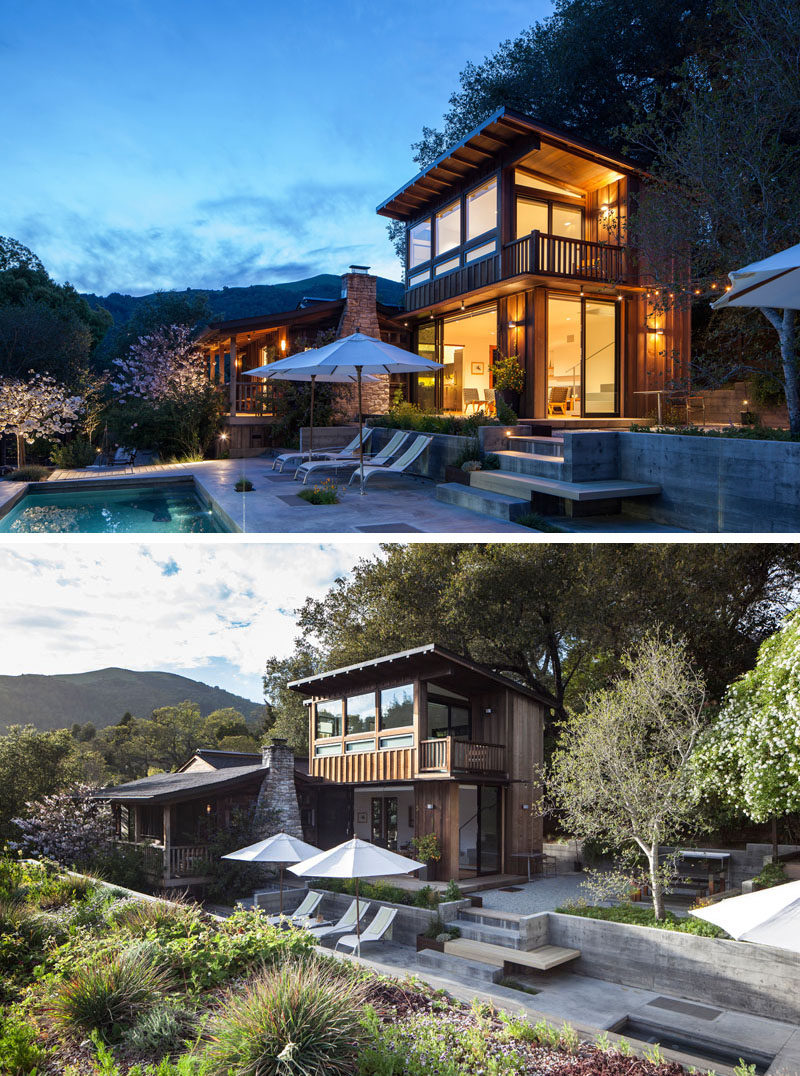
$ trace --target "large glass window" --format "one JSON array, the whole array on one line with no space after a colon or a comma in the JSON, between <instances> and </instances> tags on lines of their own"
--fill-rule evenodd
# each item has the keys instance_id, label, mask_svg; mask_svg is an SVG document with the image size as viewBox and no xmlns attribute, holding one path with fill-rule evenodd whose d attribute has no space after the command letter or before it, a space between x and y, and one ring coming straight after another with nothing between
<instances>
[{"instance_id":1,"label":"large glass window","mask_svg":"<svg viewBox=\"0 0 800 1076\"><path fill-rule=\"evenodd\" d=\"M471 240L497 227L497 182L494 178L466 195L466 241Z\"/></svg>"},{"instance_id":2,"label":"large glass window","mask_svg":"<svg viewBox=\"0 0 800 1076\"><path fill-rule=\"evenodd\" d=\"M461 245L461 208L460 201L456 201L436 214L436 256Z\"/></svg>"},{"instance_id":3,"label":"large glass window","mask_svg":"<svg viewBox=\"0 0 800 1076\"><path fill-rule=\"evenodd\" d=\"M413 268L431 259L431 223L429 218L413 226L409 231L409 268Z\"/></svg>"},{"instance_id":4,"label":"large glass window","mask_svg":"<svg viewBox=\"0 0 800 1076\"><path fill-rule=\"evenodd\" d=\"M390 729L413 725L413 684L409 684L382 690L380 694L381 729Z\"/></svg>"},{"instance_id":5,"label":"large glass window","mask_svg":"<svg viewBox=\"0 0 800 1076\"><path fill-rule=\"evenodd\" d=\"M316 711L316 725L315 734L316 738L339 737L342 733L342 700L328 700L317 704Z\"/></svg>"},{"instance_id":6,"label":"large glass window","mask_svg":"<svg viewBox=\"0 0 800 1076\"><path fill-rule=\"evenodd\" d=\"M547 302L548 416L573 416L580 413L581 380L581 303L579 299L563 298L550 295Z\"/></svg>"},{"instance_id":7,"label":"large glass window","mask_svg":"<svg viewBox=\"0 0 800 1076\"><path fill-rule=\"evenodd\" d=\"M375 696L373 692L361 695L348 697L346 701L346 735L370 732L375 731Z\"/></svg>"},{"instance_id":8,"label":"large glass window","mask_svg":"<svg viewBox=\"0 0 800 1076\"><path fill-rule=\"evenodd\" d=\"M452 736L462 739L469 739L470 733L470 713L468 707L440 699L429 699L427 706L428 726L428 738L441 738Z\"/></svg>"},{"instance_id":9,"label":"large glass window","mask_svg":"<svg viewBox=\"0 0 800 1076\"><path fill-rule=\"evenodd\" d=\"M616 407L616 302L591 301L587 299L585 303L585 325L584 394L586 414L614 414Z\"/></svg>"},{"instance_id":10,"label":"large glass window","mask_svg":"<svg viewBox=\"0 0 800 1076\"><path fill-rule=\"evenodd\" d=\"M549 232L549 209L547 203L518 198L516 204L516 238L521 238L528 235L535 230L545 234Z\"/></svg>"},{"instance_id":11,"label":"large glass window","mask_svg":"<svg viewBox=\"0 0 800 1076\"><path fill-rule=\"evenodd\" d=\"M552 234L566 238L583 239L582 229L583 215L582 209L576 207L552 205Z\"/></svg>"}]
</instances>

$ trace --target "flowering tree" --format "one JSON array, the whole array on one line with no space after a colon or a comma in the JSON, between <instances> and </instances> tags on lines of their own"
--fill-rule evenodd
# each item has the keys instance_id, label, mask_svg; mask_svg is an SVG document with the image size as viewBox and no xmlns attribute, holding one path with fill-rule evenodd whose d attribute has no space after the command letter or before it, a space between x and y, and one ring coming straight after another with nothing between
<instances>
[{"instance_id":1,"label":"flowering tree","mask_svg":"<svg viewBox=\"0 0 800 1076\"><path fill-rule=\"evenodd\" d=\"M696 754L696 763L706 792L715 794L756 822L765 822L800 810L800 613L799 609L787 619L783 628L762 643L755 667L730 686L717 719L701 743ZM773 829L773 845L777 844L776 824Z\"/></svg>"},{"instance_id":2,"label":"flowering tree","mask_svg":"<svg viewBox=\"0 0 800 1076\"><path fill-rule=\"evenodd\" d=\"M83 398L74 394L64 385L48 374L35 374L31 371L29 381L13 378L0 379L0 431L16 435L18 464L22 466L25 461L25 444L34 442L38 436L47 438L70 433L79 421L85 406Z\"/></svg>"},{"instance_id":3,"label":"flowering tree","mask_svg":"<svg viewBox=\"0 0 800 1076\"><path fill-rule=\"evenodd\" d=\"M215 430L219 419L221 398L219 389L210 382L203 353L193 338L193 330L186 325L172 324L155 330L132 344L126 356L114 360L115 371L111 384L119 404L141 416L141 405L145 410L145 422L129 424L132 429L141 424L148 435L157 436L153 431L160 426L168 427L168 438L175 441L180 450L187 453L198 453ZM159 421L152 421L155 414Z\"/></svg>"},{"instance_id":4,"label":"flowering tree","mask_svg":"<svg viewBox=\"0 0 800 1076\"><path fill-rule=\"evenodd\" d=\"M645 637L637 649L622 656L623 674L611 686L588 697L584 712L570 715L563 727L561 739L548 776L549 792L569 829L579 837L596 839L612 847L624 846L646 857L656 919L664 918L664 888L666 879L661 858L661 846L687 835L696 819L699 794L693 778L691 759L701 728L705 689L701 676L692 667L683 644L653 635Z\"/></svg>"},{"instance_id":5,"label":"flowering tree","mask_svg":"<svg viewBox=\"0 0 800 1076\"><path fill-rule=\"evenodd\" d=\"M91 798L92 786L79 784L68 790L55 792L36 802L27 803L24 817L12 819L21 834L20 844L25 851L35 856L51 858L65 866L84 865L93 861L112 837L111 820L107 806Z\"/></svg>"}]
</instances>

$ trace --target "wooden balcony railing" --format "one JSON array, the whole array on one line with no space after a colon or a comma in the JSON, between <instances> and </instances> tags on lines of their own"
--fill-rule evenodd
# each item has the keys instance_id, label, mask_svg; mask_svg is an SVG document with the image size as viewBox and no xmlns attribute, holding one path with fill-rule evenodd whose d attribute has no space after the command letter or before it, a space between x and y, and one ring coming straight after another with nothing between
<instances>
[{"instance_id":1,"label":"wooden balcony railing","mask_svg":"<svg viewBox=\"0 0 800 1076\"><path fill-rule=\"evenodd\" d=\"M311 763L311 776L339 783L354 783L413 779L415 775L415 751L413 747L313 757Z\"/></svg>"},{"instance_id":2,"label":"wooden balcony railing","mask_svg":"<svg viewBox=\"0 0 800 1076\"><path fill-rule=\"evenodd\" d=\"M273 385L249 377L241 375L236 385L236 414L268 415L273 413L275 393Z\"/></svg>"},{"instance_id":3,"label":"wooden balcony railing","mask_svg":"<svg viewBox=\"0 0 800 1076\"><path fill-rule=\"evenodd\" d=\"M117 846L133 852L140 858L143 871L149 880L160 883L163 879L165 866L163 845L156 845L118 839L114 842Z\"/></svg>"},{"instance_id":4,"label":"wooden balcony railing","mask_svg":"<svg viewBox=\"0 0 800 1076\"><path fill-rule=\"evenodd\" d=\"M610 284L626 281L626 248L587 240L567 238L536 231L504 245L502 252L464 266L452 272L418 285L406 291L405 306L410 311L425 308L520 275L540 275Z\"/></svg>"},{"instance_id":5,"label":"wooden balcony railing","mask_svg":"<svg viewBox=\"0 0 800 1076\"><path fill-rule=\"evenodd\" d=\"M169 878L175 878L199 877L204 875L211 856L210 849L206 846L171 846L169 850Z\"/></svg>"},{"instance_id":6,"label":"wooden balcony railing","mask_svg":"<svg viewBox=\"0 0 800 1076\"><path fill-rule=\"evenodd\" d=\"M505 754L505 747L501 745L459 740L452 737L446 737L421 741L419 747L419 773L435 773L502 774L506 773Z\"/></svg>"}]
</instances>

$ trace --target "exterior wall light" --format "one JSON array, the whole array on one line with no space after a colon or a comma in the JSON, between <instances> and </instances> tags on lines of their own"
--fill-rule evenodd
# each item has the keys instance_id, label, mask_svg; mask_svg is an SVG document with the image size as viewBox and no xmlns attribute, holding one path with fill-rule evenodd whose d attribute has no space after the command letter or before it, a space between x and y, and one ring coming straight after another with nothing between
<instances>
[{"instance_id":1,"label":"exterior wall light","mask_svg":"<svg viewBox=\"0 0 800 1076\"><path fill-rule=\"evenodd\" d=\"M430 803L426 803L426 809L429 810L434 810L434 804Z\"/></svg>"},{"instance_id":2,"label":"exterior wall light","mask_svg":"<svg viewBox=\"0 0 800 1076\"><path fill-rule=\"evenodd\" d=\"M285 338L281 338L280 343L280 350L284 352L286 351L287 343Z\"/></svg>"}]
</instances>

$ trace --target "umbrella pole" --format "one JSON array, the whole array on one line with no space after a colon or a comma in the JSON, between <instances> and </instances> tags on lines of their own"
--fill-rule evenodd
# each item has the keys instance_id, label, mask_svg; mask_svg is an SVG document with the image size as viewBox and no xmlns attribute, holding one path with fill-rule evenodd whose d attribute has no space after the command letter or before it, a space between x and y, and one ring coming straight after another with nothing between
<instances>
[{"instance_id":1,"label":"umbrella pole","mask_svg":"<svg viewBox=\"0 0 800 1076\"><path fill-rule=\"evenodd\" d=\"M357 921L356 927L357 937L357 946L359 957L360 955L360 918L359 895L359 880L356 876L355 881L356 911Z\"/></svg>"},{"instance_id":2,"label":"umbrella pole","mask_svg":"<svg viewBox=\"0 0 800 1076\"><path fill-rule=\"evenodd\" d=\"M315 384L316 374L310 374L311 385L310 416L309 449L309 461L313 460L313 439L314 417L314 404Z\"/></svg>"},{"instance_id":3,"label":"umbrella pole","mask_svg":"<svg viewBox=\"0 0 800 1076\"><path fill-rule=\"evenodd\" d=\"M358 409L359 413L359 448L360 470L360 491L361 495L365 495L364 478L363 445L363 426L362 403L362 368L357 366Z\"/></svg>"},{"instance_id":4,"label":"umbrella pole","mask_svg":"<svg viewBox=\"0 0 800 1076\"><path fill-rule=\"evenodd\" d=\"M279 866L279 914L283 915L283 891L284 869L282 862Z\"/></svg>"}]
</instances>

